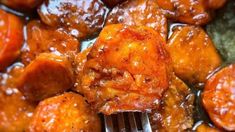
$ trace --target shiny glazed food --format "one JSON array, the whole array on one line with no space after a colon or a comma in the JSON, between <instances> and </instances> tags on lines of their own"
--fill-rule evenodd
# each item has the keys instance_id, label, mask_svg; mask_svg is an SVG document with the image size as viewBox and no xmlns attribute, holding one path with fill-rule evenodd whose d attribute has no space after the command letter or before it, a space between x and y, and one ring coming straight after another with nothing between
<instances>
[{"instance_id":1,"label":"shiny glazed food","mask_svg":"<svg viewBox=\"0 0 235 132\"><path fill-rule=\"evenodd\" d=\"M5 70L5 68L11 64L16 60L20 53L21 46L23 45L23 22L17 17L0 9L0 50L0 71Z\"/></svg>"},{"instance_id":2,"label":"shiny glazed food","mask_svg":"<svg viewBox=\"0 0 235 132\"><path fill-rule=\"evenodd\" d=\"M77 53L79 49L80 44L78 40L65 32L62 28L53 28L46 26L48 25L43 24L39 21L30 21L27 25L27 41L26 39L27 44L24 47L22 51L21 60L25 65L27 65L32 61L41 53L53 53L53 54L66 56L72 59Z\"/></svg>"},{"instance_id":3,"label":"shiny glazed food","mask_svg":"<svg viewBox=\"0 0 235 132\"><path fill-rule=\"evenodd\" d=\"M204 90L202 96L202 100L203 104L209 115L211 119L215 124L216 125L230 131L235 131L235 80L235 64L226 67L221 70L217 73L212 76L207 82Z\"/></svg>"},{"instance_id":4,"label":"shiny glazed food","mask_svg":"<svg viewBox=\"0 0 235 132\"><path fill-rule=\"evenodd\" d=\"M98 31L102 29L104 21L105 14L106 12L106 8L103 3L99 0L66 0L68 1L60 0L45 0L42 5L38 8L38 12L41 19L44 23L52 27L61 27L67 30L71 34L78 38L86 38L92 35L94 35L98 33Z\"/></svg>"},{"instance_id":5,"label":"shiny glazed food","mask_svg":"<svg viewBox=\"0 0 235 132\"><path fill-rule=\"evenodd\" d=\"M234 35L235 1L231 0L226 5L226 0L36 0L0 0L0 132L7 132L76 131L95 132L105 131L103 115L107 116L121 112L148 112L151 125L153 131L197 131L201 132L214 131L235 131L234 118L234 74ZM137 125L142 123L140 119L136 117ZM113 119L114 127L119 124ZM228 41L227 34L232 38ZM214 32L221 29L220 33ZM126 128L128 132L128 122ZM133 113L136 115L141 113Z\"/></svg>"},{"instance_id":6,"label":"shiny glazed food","mask_svg":"<svg viewBox=\"0 0 235 132\"><path fill-rule=\"evenodd\" d=\"M165 44L161 36L154 30L150 28L142 26L138 27L134 26L129 27L120 24L114 25L106 26L102 31L87 57L87 61L83 69L81 77L81 84L77 86L78 92L82 93L96 110L106 114L110 114L122 111L138 110L141 111L158 107L160 99L164 91L167 89L170 72L169 64L170 60L165 48Z\"/></svg>"},{"instance_id":7,"label":"shiny glazed food","mask_svg":"<svg viewBox=\"0 0 235 132\"><path fill-rule=\"evenodd\" d=\"M24 131L28 126L33 114L35 107L35 105L28 102L23 95L17 88L17 81L23 70L23 66L18 64L16 64L11 67L10 67L6 73L2 74L0 74L0 121L0 131L3 132L17 132Z\"/></svg>"},{"instance_id":8,"label":"shiny glazed food","mask_svg":"<svg viewBox=\"0 0 235 132\"><path fill-rule=\"evenodd\" d=\"M166 39L167 35L167 20L166 18L158 7L157 2L157 0L133 0L131 1L126 1L112 9L107 18L107 20L106 25L113 24L122 23L128 25L142 26L146 26L150 27L154 29L159 33L160 33L163 38Z\"/></svg>"},{"instance_id":9,"label":"shiny glazed food","mask_svg":"<svg viewBox=\"0 0 235 132\"><path fill-rule=\"evenodd\" d=\"M40 101L44 99L49 97L54 96L57 94L62 93L72 87L73 85L74 78L71 64L66 57L59 56L52 54L46 53L42 53L44 54L41 54L25 68L18 81L18 86L19 90L23 93L28 100L35 102Z\"/></svg>"},{"instance_id":10,"label":"shiny glazed food","mask_svg":"<svg viewBox=\"0 0 235 132\"><path fill-rule=\"evenodd\" d=\"M29 125L28 131L32 132L53 131L81 131L100 132L101 130L100 120L98 116L95 112L91 110L89 106L85 101L83 97L77 94L69 92L70 93L65 93L61 95L50 98L47 99L39 103L32 118L32 120Z\"/></svg>"},{"instance_id":11,"label":"shiny glazed food","mask_svg":"<svg viewBox=\"0 0 235 132\"><path fill-rule=\"evenodd\" d=\"M210 38L201 27L193 26L181 26L183 27L178 27L175 29L173 29L173 33L169 39L167 43L167 49L171 57L172 58L174 71L177 76L183 80L191 84L202 83L203 83L207 80L207 76L220 66L222 61L213 43Z\"/></svg>"},{"instance_id":12,"label":"shiny glazed food","mask_svg":"<svg viewBox=\"0 0 235 132\"><path fill-rule=\"evenodd\" d=\"M173 131L184 131L189 129L192 128L194 120L193 119L193 111L194 105L193 107L195 97L194 96L194 95L186 84L174 75L171 80L170 85L167 91L164 93L160 109L154 111L150 113L150 119L152 127L153 130L162 131L170 130Z\"/></svg>"}]
</instances>

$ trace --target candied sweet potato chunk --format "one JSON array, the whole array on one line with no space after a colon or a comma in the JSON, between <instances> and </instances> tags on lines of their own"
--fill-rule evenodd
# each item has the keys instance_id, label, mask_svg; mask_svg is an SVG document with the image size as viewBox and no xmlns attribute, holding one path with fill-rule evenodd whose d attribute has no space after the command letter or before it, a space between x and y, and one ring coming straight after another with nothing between
<instances>
[{"instance_id":1,"label":"candied sweet potato chunk","mask_svg":"<svg viewBox=\"0 0 235 132\"><path fill-rule=\"evenodd\" d=\"M208 113L210 118L215 125L226 130L231 131L235 131L235 63L224 68L218 72L213 75L207 82L204 89L202 96L202 102L204 107Z\"/></svg>"},{"instance_id":2,"label":"candied sweet potato chunk","mask_svg":"<svg viewBox=\"0 0 235 132\"><path fill-rule=\"evenodd\" d=\"M165 92L163 96L161 105L159 110L154 110L150 115L150 119L153 131L154 130L166 132L164 131L185 131L192 128L193 126L193 110L194 96L190 89L181 80L175 76L174 75L170 83L169 89Z\"/></svg>"},{"instance_id":3,"label":"candied sweet potato chunk","mask_svg":"<svg viewBox=\"0 0 235 132\"><path fill-rule=\"evenodd\" d=\"M44 54L41 54L33 61L26 67L19 80L18 81L18 87L21 92L25 95L27 99L33 102L36 102L63 92L67 90L73 86L73 81L74 79L71 64L66 57L56 55L47 53L42 53Z\"/></svg>"},{"instance_id":4,"label":"candied sweet potato chunk","mask_svg":"<svg viewBox=\"0 0 235 132\"><path fill-rule=\"evenodd\" d=\"M35 113L31 122L30 123L28 131L32 132L53 131L57 132L61 131L74 132L78 132L82 131L87 132L100 132L101 130L101 125L100 120L97 114L91 110L89 106L85 101L82 96L71 92L69 93L65 93L61 95L49 98L45 100L40 102L36 109Z\"/></svg>"},{"instance_id":5,"label":"candied sweet potato chunk","mask_svg":"<svg viewBox=\"0 0 235 132\"><path fill-rule=\"evenodd\" d=\"M207 0L157 0L157 3L167 17L174 20L185 23L191 24L202 25L207 23L211 20L211 16L207 7Z\"/></svg>"},{"instance_id":6,"label":"candied sweet potato chunk","mask_svg":"<svg viewBox=\"0 0 235 132\"><path fill-rule=\"evenodd\" d=\"M5 70L5 68L11 64L19 55L21 47L23 43L23 22L18 17L8 13L0 9L0 71Z\"/></svg>"},{"instance_id":7,"label":"candied sweet potato chunk","mask_svg":"<svg viewBox=\"0 0 235 132\"><path fill-rule=\"evenodd\" d=\"M108 15L106 25L110 24L114 24L121 23L128 25L145 26L151 27L161 34L161 35L165 40L167 36L167 20L165 16L163 14L159 8L158 10L157 0L130 0L118 5L114 8L112 10Z\"/></svg>"},{"instance_id":8,"label":"candied sweet potato chunk","mask_svg":"<svg viewBox=\"0 0 235 132\"><path fill-rule=\"evenodd\" d=\"M111 114L115 112L137 110L142 111L149 109L156 108L161 98L163 93L168 87L168 80L170 72L169 64L170 60L169 56L165 48L165 43L160 35L156 31L151 28L143 26L125 26L121 24L114 25L110 25L105 27L102 31L87 57L87 62L86 62L81 75L81 85L78 84L77 91L83 94L96 110L105 114Z\"/></svg>"},{"instance_id":9,"label":"candied sweet potato chunk","mask_svg":"<svg viewBox=\"0 0 235 132\"><path fill-rule=\"evenodd\" d=\"M22 53L21 58L22 62L27 65L33 60L41 53L52 53L58 55L63 55L67 56L71 58L77 54L80 45L78 40L65 32L63 29L59 28L53 28L46 26L48 25L43 24L39 21L33 20L34 21L30 21L27 25L27 38L26 42L27 42L26 46L22 49Z\"/></svg>"},{"instance_id":10,"label":"candied sweet potato chunk","mask_svg":"<svg viewBox=\"0 0 235 132\"><path fill-rule=\"evenodd\" d=\"M30 120L32 117L35 106L26 101L24 96L20 93L16 87L16 82L21 73L22 73L23 69L22 65L17 64L8 69L9 70L5 73L0 73L0 131L3 132L21 132L25 131L28 125Z\"/></svg>"},{"instance_id":11,"label":"candied sweet potato chunk","mask_svg":"<svg viewBox=\"0 0 235 132\"><path fill-rule=\"evenodd\" d=\"M99 0L49 0L45 0L38 10L39 15L43 22L50 26L55 27L61 27L68 30L70 33L78 38L85 38L92 35L96 34L98 31L102 29L104 21L104 18L106 14L106 10L107 10L103 3Z\"/></svg>"},{"instance_id":12,"label":"candied sweet potato chunk","mask_svg":"<svg viewBox=\"0 0 235 132\"><path fill-rule=\"evenodd\" d=\"M213 72L216 68L220 66L221 62L221 59L213 43L210 38L205 32L202 28L195 26L184 26L182 27L177 27L174 31L167 44L167 49L171 57L172 58L174 71L178 77L187 82L191 84L199 83L203 83L205 82L208 75Z\"/></svg>"},{"instance_id":13,"label":"candied sweet potato chunk","mask_svg":"<svg viewBox=\"0 0 235 132\"><path fill-rule=\"evenodd\" d=\"M22 10L25 11L33 9L40 4L43 0L0 0L0 3L2 3L10 7L18 10Z\"/></svg>"}]
</instances>

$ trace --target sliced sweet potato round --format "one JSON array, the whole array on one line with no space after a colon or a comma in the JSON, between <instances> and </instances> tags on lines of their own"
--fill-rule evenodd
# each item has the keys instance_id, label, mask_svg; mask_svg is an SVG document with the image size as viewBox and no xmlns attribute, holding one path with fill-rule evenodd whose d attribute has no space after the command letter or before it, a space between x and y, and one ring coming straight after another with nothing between
<instances>
[{"instance_id":1,"label":"sliced sweet potato round","mask_svg":"<svg viewBox=\"0 0 235 132\"><path fill-rule=\"evenodd\" d=\"M163 12L167 17L168 18L172 20L184 23L198 25L202 25L206 24L211 20L211 16L210 11L207 7L207 0L157 0L158 7L159 6L162 10Z\"/></svg>"},{"instance_id":2,"label":"sliced sweet potato round","mask_svg":"<svg viewBox=\"0 0 235 132\"><path fill-rule=\"evenodd\" d=\"M26 44L22 50L21 59L22 62L26 65L27 65L32 61L41 53L52 53L58 55L62 55L67 56L73 60L73 58L77 53L79 50L80 45L78 40L64 31L64 29L60 28L56 28L50 27L37 20L32 20L34 21L30 21L27 25L27 35Z\"/></svg>"},{"instance_id":3,"label":"sliced sweet potato round","mask_svg":"<svg viewBox=\"0 0 235 132\"><path fill-rule=\"evenodd\" d=\"M35 105L28 102L23 95L16 87L16 83L23 70L23 66L17 63L12 66L4 73L0 73L0 124L0 131L3 132L21 132L25 131L32 117L35 107Z\"/></svg>"},{"instance_id":4,"label":"sliced sweet potato round","mask_svg":"<svg viewBox=\"0 0 235 132\"><path fill-rule=\"evenodd\" d=\"M131 0L124 2L121 4L114 7L108 15L106 25L112 24L123 23L121 24L140 26L147 26L152 28L161 34L161 35L165 40L167 37L167 19L158 7L157 2L156 0Z\"/></svg>"},{"instance_id":5,"label":"sliced sweet potato round","mask_svg":"<svg viewBox=\"0 0 235 132\"><path fill-rule=\"evenodd\" d=\"M202 102L204 107L208 113L213 123L217 126L226 130L231 131L235 131L235 63L224 68L218 72L213 75L207 82L204 89L202 96Z\"/></svg>"},{"instance_id":6,"label":"sliced sweet potato round","mask_svg":"<svg viewBox=\"0 0 235 132\"><path fill-rule=\"evenodd\" d=\"M22 46L23 42L23 22L18 17L8 13L0 9L0 71L3 70L13 62L16 60L20 53L20 50Z\"/></svg>"},{"instance_id":7,"label":"sliced sweet potato round","mask_svg":"<svg viewBox=\"0 0 235 132\"><path fill-rule=\"evenodd\" d=\"M72 68L70 63L67 59L66 57L59 56L52 54L46 53L42 53L44 54L41 54L33 61L27 66L19 79L18 87L23 94L25 95L28 100L36 102L63 92L67 90L73 86L73 73Z\"/></svg>"},{"instance_id":8,"label":"sliced sweet potato round","mask_svg":"<svg viewBox=\"0 0 235 132\"><path fill-rule=\"evenodd\" d=\"M91 110L89 106L85 101L83 97L77 94L73 93L69 92L71 93L65 93L61 95L50 98L47 99L39 103L39 104L36 109L35 113L31 122L28 130L31 132L53 131L57 132L61 131L76 132L84 131L85 132L100 132L101 130L101 125L100 120L97 114Z\"/></svg>"},{"instance_id":9,"label":"sliced sweet potato round","mask_svg":"<svg viewBox=\"0 0 235 132\"><path fill-rule=\"evenodd\" d=\"M96 34L102 29L106 12L106 8L103 3L99 0L44 0L43 4L38 8L38 12L41 19L44 23L52 27L61 27L65 29L70 33L76 37L82 39Z\"/></svg>"},{"instance_id":10,"label":"sliced sweet potato round","mask_svg":"<svg viewBox=\"0 0 235 132\"><path fill-rule=\"evenodd\" d=\"M215 47L212 41L202 28L195 26L182 26L174 28L172 35L168 41L167 45L167 49L171 57L172 58L174 71L178 77L190 84L203 83L206 81L208 75L214 71L217 67L219 67L222 61L220 56Z\"/></svg>"}]
</instances>

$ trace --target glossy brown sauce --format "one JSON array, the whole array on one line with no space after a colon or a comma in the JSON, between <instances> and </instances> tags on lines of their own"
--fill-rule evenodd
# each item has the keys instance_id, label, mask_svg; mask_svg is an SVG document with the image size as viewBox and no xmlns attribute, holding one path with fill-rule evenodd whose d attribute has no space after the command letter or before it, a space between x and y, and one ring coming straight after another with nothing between
<instances>
[{"instance_id":1,"label":"glossy brown sauce","mask_svg":"<svg viewBox=\"0 0 235 132\"><path fill-rule=\"evenodd\" d=\"M200 84L189 86L193 92L196 98L195 100L194 117L194 126L193 130L196 130L196 127L203 122L204 123L208 124L211 126L213 126L210 120L201 103L201 95L204 85L204 83L200 83ZM25 40L27 37L26 29L27 31L26 25L29 21L38 17L37 13L27 14L22 13L18 12L6 7L7 6L0 5L0 8L6 11L14 14L20 17L24 20L25 24L24 30L24 34ZM81 52L82 51L93 44L94 44L95 40L98 35L91 35L91 37L81 41L80 48ZM172 30L177 26L182 25L184 24L178 23L172 23L167 27L169 28L168 37L171 36L172 32ZM17 61L12 65L21 67L24 65ZM222 67L228 64L226 62L225 63L224 61L221 67ZM26 48L26 43L25 43L22 49L22 50ZM15 91L8 91L7 94L10 94ZM8 78L7 75L2 77L7 78ZM8 68L9 69L11 69L12 66ZM101 26L103 26L102 23ZM218 71L218 69L215 70ZM3 82L4 84L4 81Z\"/></svg>"}]
</instances>

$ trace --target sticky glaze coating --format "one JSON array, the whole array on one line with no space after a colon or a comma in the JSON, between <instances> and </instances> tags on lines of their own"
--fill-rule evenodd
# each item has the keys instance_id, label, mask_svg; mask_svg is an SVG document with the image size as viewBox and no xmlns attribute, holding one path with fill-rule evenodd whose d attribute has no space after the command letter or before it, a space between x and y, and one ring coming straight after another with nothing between
<instances>
[{"instance_id":1,"label":"sticky glaze coating","mask_svg":"<svg viewBox=\"0 0 235 132\"><path fill-rule=\"evenodd\" d=\"M34 21L30 21L27 25L27 37L26 44L22 50L21 57L21 61L26 65L28 65L37 56L41 53L52 53L58 55L63 55L68 57L71 59L76 55L79 50L80 45L78 40L65 32L62 28L55 28L49 27L39 21L33 20Z\"/></svg>"},{"instance_id":2,"label":"sticky glaze coating","mask_svg":"<svg viewBox=\"0 0 235 132\"><path fill-rule=\"evenodd\" d=\"M38 10L39 15L42 21L48 25L54 27L61 27L68 30L69 33L77 37L78 38L85 38L96 34L102 29L105 15L106 13L106 8L103 3L98 0L66 0L68 1L60 0L45 0Z\"/></svg>"},{"instance_id":3,"label":"sticky glaze coating","mask_svg":"<svg viewBox=\"0 0 235 132\"><path fill-rule=\"evenodd\" d=\"M81 85L81 78L80 78L82 74L85 64L87 61L87 57L91 49L91 47L90 47L86 49L77 54L75 58L74 64L76 68L75 71L76 80L74 88L75 92L76 91L76 87Z\"/></svg>"},{"instance_id":4,"label":"sticky glaze coating","mask_svg":"<svg viewBox=\"0 0 235 132\"><path fill-rule=\"evenodd\" d=\"M203 25L208 23L211 19L211 16L207 7L207 0L167 0L157 0L157 3L167 17L173 20L184 23L199 25Z\"/></svg>"},{"instance_id":5,"label":"sticky glaze coating","mask_svg":"<svg viewBox=\"0 0 235 132\"><path fill-rule=\"evenodd\" d=\"M21 132L25 131L28 126L29 122L32 117L34 109L35 106L26 101L24 96L20 93L16 87L16 83L18 79L23 70L23 69L22 65L15 65L10 68L9 67L6 73L0 73L0 124L0 131L3 132Z\"/></svg>"},{"instance_id":6,"label":"sticky glaze coating","mask_svg":"<svg viewBox=\"0 0 235 132\"><path fill-rule=\"evenodd\" d=\"M6 67L13 63L17 58L19 56L21 47L23 43L23 22L18 17L8 13L0 9L0 71L2 71L6 69Z\"/></svg>"},{"instance_id":7,"label":"sticky glaze coating","mask_svg":"<svg viewBox=\"0 0 235 132\"><path fill-rule=\"evenodd\" d=\"M125 1L127 0L102 0L105 4L106 5L111 8L116 6L116 5L120 4Z\"/></svg>"},{"instance_id":8,"label":"sticky glaze coating","mask_svg":"<svg viewBox=\"0 0 235 132\"><path fill-rule=\"evenodd\" d=\"M234 94L235 88L235 63L224 68L212 76L207 82L204 89L202 96L202 102L204 107L208 113L213 123L217 126L229 131L235 131L235 92Z\"/></svg>"},{"instance_id":9,"label":"sticky glaze coating","mask_svg":"<svg viewBox=\"0 0 235 132\"><path fill-rule=\"evenodd\" d=\"M47 53L42 53L44 54L41 54L33 61L27 66L19 79L18 86L19 90L25 95L28 100L33 102L37 102L49 97L62 93L67 90L73 86L73 78L74 80L73 74L72 67L70 63L67 59L66 57L56 55Z\"/></svg>"},{"instance_id":10,"label":"sticky glaze coating","mask_svg":"<svg viewBox=\"0 0 235 132\"><path fill-rule=\"evenodd\" d=\"M214 46L214 45L210 38L205 32L202 28L195 26L185 26L181 27L178 27L174 30L172 35L168 41L167 45L167 49L170 54L171 57L173 62L174 71L178 77L190 84L203 83L205 82L208 75L213 72L216 68L220 66L222 61Z\"/></svg>"},{"instance_id":11,"label":"sticky glaze coating","mask_svg":"<svg viewBox=\"0 0 235 132\"><path fill-rule=\"evenodd\" d=\"M193 111L194 105L193 107L194 101L194 95L188 87L188 86L184 84L185 83L175 76L173 76L168 90L164 93L162 100L161 106L159 110L154 110L150 115L150 120L153 131L158 131L162 132L169 131L183 131L190 130L193 126L194 121L193 118Z\"/></svg>"},{"instance_id":12,"label":"sticky glaze coating","mask_svg":"<svg viewBox=\"0 0 235 132\"><path fill-rule=\"evenodd\" d=\"M37 7L43 0L0 0L0 3L2 3L12 8L23 11L31 10Z\"/></svg>"},{"instance_id":13,"label":"sticky glaze coating","mask_svg":"<svg viewBox=\"0 0 235 132\"><path fill-rule=\"evenodd\" d=\"M118 5L114 8L112 10L108 15L106 25L113 24L122 23L127 25L146 26L150 27L154 29L161 34L161 35L165 40L167 36L167 20L165 16L163 14L159 8L158 10L157 0L130 0Z\"/></svg>"},{"instance_id":14,"label":"sticky glaze coating","mask_svg":"<svg viewBox=\"0 0 235 132\"><path fill-rule=\"evenodd\" d=\"M101 113L108 114L124 111L142 111L149 109L156 108L163 93L168 87L168 83L169 69L168 65L170 61L169 57L165 49L165 44L160 35L156 31L151 28L140 26L141 27L133 26L126 26L119 24L115 25L110 25L105 27L102 31L87 57L87 61L84 67L81 77L81 86L77 86L77 91L83 93L90 104Z\"/></svg>"},{"instance_id":15,"label":"sticky glaze coating","mask_svg":"<svg viewBox=\"0 0 235 132\"><path fill-rule=\"evenodd\" d=\"M71 92L69 93L65 93L61 95L50 98L47 99L39 103L39 104L36 109L35 113L29 127L28 131L32 132L53 131L57 132L61 131L74 132L78 132L82 131L87 132L101 132L101 125L100 120L97 114L91 110L89 106L85 101L82 96Z\"/></svg>"}]
</instances>

